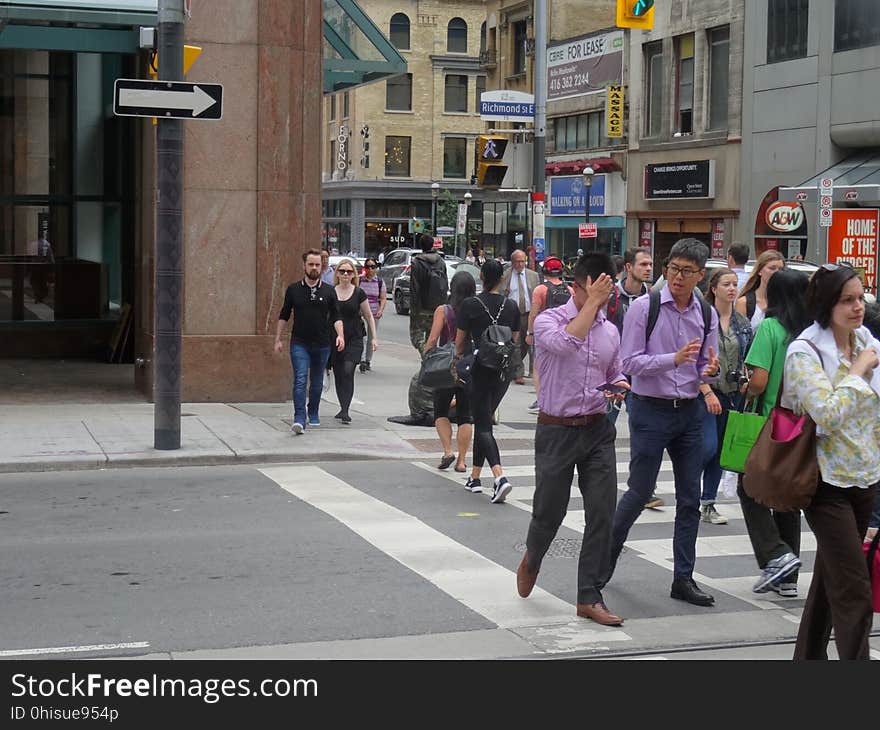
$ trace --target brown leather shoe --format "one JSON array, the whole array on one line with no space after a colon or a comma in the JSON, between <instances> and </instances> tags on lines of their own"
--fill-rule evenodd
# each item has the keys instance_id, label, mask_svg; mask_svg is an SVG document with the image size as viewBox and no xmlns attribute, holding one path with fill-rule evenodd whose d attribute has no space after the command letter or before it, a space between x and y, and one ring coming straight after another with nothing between
<instances>
[{"instance_id":1,"label":"brown leather shoe","mask_svg":"<svg viewBox=\"0 0 880 730\"><path fill-rule=\"evenodd\" d=\"M519 378L515 378L515 383L518 385L524 385L525 383L525 378L523 377L517 377Z\"/></svg>"},{"instance_id":2,"label":"brown leather shoe","mask_svg":"<svg viewBox=\"0 0 880 730\"><path fill-rule=\"evenodd\" d=\"M528 570L527 555L527 551L525 551L522 560L517 570L517 587L519 595L524 598L529 596L535 584L538 575L538 571L532 572Z\"/></svg>"},{"instance_id":3,"label":"brown leather shoe","mask_svg":"<svg viewBox=\"0 0 880 730\"><path fill-rule=\"evenodd\" d=\"M592 604L577 604L577 616L590 619L602 625L611 626L619 626L623 624L623 619L610 612L604 602L599 602Z\"/></svg>"}]
</instances>

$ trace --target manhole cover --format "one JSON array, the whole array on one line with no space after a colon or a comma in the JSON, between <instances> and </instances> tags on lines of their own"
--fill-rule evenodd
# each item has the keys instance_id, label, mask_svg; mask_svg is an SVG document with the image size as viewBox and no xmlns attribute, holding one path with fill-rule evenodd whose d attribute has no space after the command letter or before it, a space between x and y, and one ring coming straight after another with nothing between
<instances>
[{"instance_id":1,"label":"manhole cover","mask_svg":"<svg viewBox=\"0 0 880 730\"><path fill-rule=\"evenodd\" d=\"M578 558L580 554L582 538L557 538L552 541L544 558ZM514 547L515 551L519 553L526 552L526 542L519 542ZM628 550L625 546L622 551L624 554Z\"/></svg>"}]
</instances>

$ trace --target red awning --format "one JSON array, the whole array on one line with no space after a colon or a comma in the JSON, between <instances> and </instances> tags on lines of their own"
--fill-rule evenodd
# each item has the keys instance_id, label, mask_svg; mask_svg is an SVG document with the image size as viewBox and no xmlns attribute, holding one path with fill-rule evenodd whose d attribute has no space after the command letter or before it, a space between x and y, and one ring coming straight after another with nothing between
<instances>
[{"instance_id":1,"label":"red awning","mask_svg":"<svg viewBox=\"0 0 880 730\"><path fill-rule=\"evenodd\" d=\"M590 159L570 160L547 162L545 166L545 176L566 175L572 175L581 174L584 168L589 165L597 173L608 173L620 171L619 165L610 157L599 157Z\"/></svg>"}]
</instances>

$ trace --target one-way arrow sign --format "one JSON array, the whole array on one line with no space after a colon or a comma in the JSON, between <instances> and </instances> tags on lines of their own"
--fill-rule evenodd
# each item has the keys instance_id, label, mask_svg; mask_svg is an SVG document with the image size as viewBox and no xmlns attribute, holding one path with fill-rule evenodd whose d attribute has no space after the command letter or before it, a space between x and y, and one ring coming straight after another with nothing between
<instances>
[{"instance_id":1,"label":"one-way arrow sign","mask_svg":"<svg viewBox=\"0 0 880 730\"><path fill-rule=\"evenodd\" d=\"M207 119L216 120L222 118L222 101L223 85L214 84L126 79L117 79L114 88L114 114L118 116L153 117L188 119Z\"/></svg>"}]
</instances>

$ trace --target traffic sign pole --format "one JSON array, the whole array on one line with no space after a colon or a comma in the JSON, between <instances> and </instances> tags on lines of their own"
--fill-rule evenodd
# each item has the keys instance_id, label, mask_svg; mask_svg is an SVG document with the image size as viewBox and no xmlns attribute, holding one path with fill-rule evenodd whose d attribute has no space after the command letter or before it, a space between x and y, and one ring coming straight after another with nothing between
<instances>
[{"instance_id":1,"label":"traffic sign pole","mask_svg":"<svg viewBox=\"0 0 880 730\"><path fill-rule=\"evenodd\" d=\"M154 447L158 450L177 450L181 444L181 399L183 260L183 176L184 146L183 123L180 119L159 117L157 132L157 203L154 368ZM183 81L183 33L184 11L183 0L159 0L158 11L159 79L165 81Z\"/></svg>"}]
</instances>

